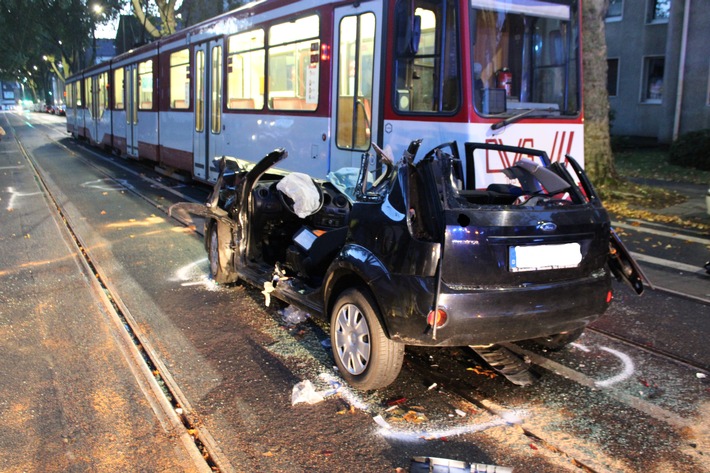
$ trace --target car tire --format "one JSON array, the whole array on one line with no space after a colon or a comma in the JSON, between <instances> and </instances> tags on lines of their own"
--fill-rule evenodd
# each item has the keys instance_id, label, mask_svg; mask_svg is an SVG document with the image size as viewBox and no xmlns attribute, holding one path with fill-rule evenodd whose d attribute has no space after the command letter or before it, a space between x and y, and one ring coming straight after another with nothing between
<instances>
[{"instance_id":1,"label":"car tire","mask_svg":"<svg viewBox=\"0 0 710 473\"><path fill-rule=\"evenodd\" d=\"M230 245L230 240L229 236L231 232L230 228L223 223L213 220L208 226L208 257L211 277L217 284L227 284L236 282L237 275L234 269L234 252Z\"/></svg>"},{"instance_id":2,"label":"car tire","mask_svg":"<svg viewBox=\"0 0 710 473\"><path fill-rule=\"evenodd\" d=\"M533 341L553 351L558 351L563 349L581 337L586 327L583 327L578 329L552 335L535 339Z\"/></svg>"},{"instance_id":3,"label":"car tire","mask_svg":"<svg viewBox=\"0 0 710 473\"><path fill-rule=\"evenodd\" d=\"M330 324L332 349L336 364L343 378L355 388L363 390L372 390L386 387L396 379L401 369L404 356L404 345L390 340L386 335L377 314L377 308L370 293L365 289L352 288L345 291L338 297L331 311Z\"/></svg>"}]
</instances>

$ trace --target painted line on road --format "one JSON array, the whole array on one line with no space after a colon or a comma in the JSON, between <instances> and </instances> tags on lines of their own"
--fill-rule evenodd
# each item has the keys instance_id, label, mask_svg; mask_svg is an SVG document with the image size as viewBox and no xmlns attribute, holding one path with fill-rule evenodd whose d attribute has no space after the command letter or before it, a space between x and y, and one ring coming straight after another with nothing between
<instances>
[{"instance_id":1,"label":"painted line on road","mask_svg":"<svg viewBox=\"0 0 710 473\"><path fill-rule=\"evenodd\" d=\"M619 222L612 222L612 227L622 228L650 234L672 238L680 240L698 243L706 245L710 245L710 239L709 239L686 235L676 232L669 232L635 225L631 225Z\"/></svg>"},{"instance_id":2,"label":"painted line on road","mask_svg":"<svg viewBox=\"0 0 710 473\"><path fill-rule=\"evenodd\" d=\"M684 272L695 274L703 275L706 273L704 269L700 267L679 262L656 257L645 254L634 252L630 252L631 256L636 260L640 262L650 263Z\"/></svg>"}]
</instances>

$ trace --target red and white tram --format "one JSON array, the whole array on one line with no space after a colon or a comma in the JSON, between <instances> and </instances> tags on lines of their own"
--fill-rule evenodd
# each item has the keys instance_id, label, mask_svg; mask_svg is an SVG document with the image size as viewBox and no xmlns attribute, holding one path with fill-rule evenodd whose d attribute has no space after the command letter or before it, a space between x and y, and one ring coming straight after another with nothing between
<instances>
[{"instance_id":1,"label":"red and white tram","mask_svg":"<svg viewBox=\"0 0 710 473\"><path fill-rule=\"evenodd\" d=\"M412 139L423 138L425 147L451 141L477 141L544 149L553 161L563 160L566 153L583 162L583 137L580 11L579 0L380 0L376 1L270 0L255 2L136 49L74 75L67 80L67 130L74 136L114 150L123 156L154 161L159 167L188 173L198 180L211 181L218 175L212 158L227 155L256 160L273 147L285 147L290 154L283 167L321 177L344 166L359 166L361 156L373 142L399 155ZM488 182L501 180L500 171L521 157L495 151L481 157Z\"/></svg>"}]
</instances>

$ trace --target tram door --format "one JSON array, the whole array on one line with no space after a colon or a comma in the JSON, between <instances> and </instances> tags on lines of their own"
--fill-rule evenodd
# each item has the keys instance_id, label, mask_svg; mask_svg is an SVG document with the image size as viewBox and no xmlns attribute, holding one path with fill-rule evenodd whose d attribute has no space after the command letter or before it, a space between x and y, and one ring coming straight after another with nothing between
<instances>
[{"instance_id":1,"label":"tram door","mask_svg":"<svg viewBox=\"0 0 710 473\"><path fill-rule=\"evenodd\" d=\"M332 122L330 153L330 171L344 167L359 167L362 154L370 149L372 142L376 142L378 138L380 118L380 62L382 30L382 2L367 2L358 7L350 6L335 9L335 42L332 50L334 69L332 112Z\"/></svg>"},{"instance_id":2,"label":"tram door","mask_svg":"<svg viewBox=\"0 0 710 473\"><path fill-rule=\"evenodd\" d=\"M223 41L221 38L200 44L195 47L193 61L195 74L194 78L195 116L193 145L194 165L193 172L196 177L211 181L217 180L218 172L215 163L214 158L222 155L222 135L223 127L222 120L223 70L222 57Z\"/></svg>"},{"instance_id":3,"label":"tram door","mask_svg":"<svg viewBox=\"0 0 710 473\"><path fill-rule=\"evenodd\" d=\"M101 85L99 80L99 76L95 76L90 79L90 92L91 98L89 102L90 106L90 115L91 119L88 127L90 131L89 135L92 142L97 142L102 141L98 135L99 122L100 118L99 114L100 100L100 93L99 93Z\"/></svg>"},{"instance_id":4,"label":"tram door","mask_svg":"<svg viewBox=\"0 0 710 473\"><path fill-rule=\"evenodd\" d=\"M138 90L139 86L138 77L138 64L133 64L125 67L125 95L124 99L126 116L126 139L127 155L133 157L138 157L138 140L137 136L138 118Z\"/></svg>"}]
</instances>

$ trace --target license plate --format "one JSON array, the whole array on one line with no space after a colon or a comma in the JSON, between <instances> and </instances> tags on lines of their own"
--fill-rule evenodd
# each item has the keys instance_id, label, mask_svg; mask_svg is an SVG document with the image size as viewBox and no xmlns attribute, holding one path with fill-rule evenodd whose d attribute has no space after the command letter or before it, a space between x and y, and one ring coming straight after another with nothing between
<instances>
[{"instance_id":1,"label":"license plate","mask_svg":"<svg viewBox=\"0 0 710 473\"><path fill-rule=\"evenodd\" d=\"M509 247L509 270L512 272L546 270L577 267L580 263L582 259L580 243L566 243L564 244L534 245L524 246L513 246Z\"/></svg>"}]
</instances>

